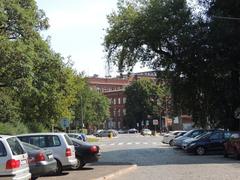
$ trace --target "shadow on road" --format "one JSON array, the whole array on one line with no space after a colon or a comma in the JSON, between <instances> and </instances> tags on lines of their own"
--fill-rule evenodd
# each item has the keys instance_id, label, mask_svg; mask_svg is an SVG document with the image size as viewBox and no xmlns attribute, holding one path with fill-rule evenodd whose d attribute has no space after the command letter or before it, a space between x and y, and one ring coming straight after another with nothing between
<instances>
[{"instance_id":1,"label":"shadow on road","mask_svg":"<svg viewBox=\"0 0 240 180\"><path fill-rule=\"evenodd\" d=\"M234 163L239 164L239 161L235 159L229 158L224 158L223 155L209 155L199 156L191 154L185 153L184 151L176 149L169 147L170 148L167 147L163 148L134 149L120 150L116 150L112 151L102 152L102 157L98 163L94 163L94 166L109 165L126 165L135 164L139 166L143 166L172 165L197 164L232 164Z\"/></svg>"}]
</instances>

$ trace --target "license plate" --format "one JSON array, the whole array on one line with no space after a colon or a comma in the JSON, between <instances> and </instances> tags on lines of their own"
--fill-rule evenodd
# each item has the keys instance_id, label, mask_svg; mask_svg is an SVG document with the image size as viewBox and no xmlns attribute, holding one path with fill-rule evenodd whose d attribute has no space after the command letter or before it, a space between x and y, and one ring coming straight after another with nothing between
<instances>
[{"instance_id":1,"label":"license plate","mask_svg":"<svg viewBox=\"0 0 240 180\"><path fill-rule=\"evenodd\" d=\"M49 160L50 159L53 159L53 155L48 155Z\"/></svg>"},{"instance_id":2,"label":"license plate","mask_svg":"<svg viewBox=\"0 0 240 180\"><path fill-rule=\"evenodd\" d=\"M21 165L24 165L28 162L26 160L21 160Z\"/></svg>"}]
</instances>

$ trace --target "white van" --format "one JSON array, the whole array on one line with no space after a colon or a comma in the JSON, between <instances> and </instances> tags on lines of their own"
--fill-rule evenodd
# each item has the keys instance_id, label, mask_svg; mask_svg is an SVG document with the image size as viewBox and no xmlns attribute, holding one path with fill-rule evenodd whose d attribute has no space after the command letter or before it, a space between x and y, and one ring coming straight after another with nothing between
<instances>
[{"instance_id":1,"label":"white van","mask_svg":"<svg viewBox=\"0 0 240 180\"><path fill-rule=\"evenodd\" d=\"M0 179L3 180L29 180L31 179L31 175L29 171L28 159L28 155L27 154L24 150L22 146L20 141L14 136L12 136L0 135Z\"/></svg>"},{"instance_id":2,"label":"white van","mask_svg":"<svg viewBox=\"0 0 240 180\"><path fill-rule=\"evenodd\" d=\"M29 134L19 135L17 136L21 141L37 146L41 148L48 149L52 151L53 155L57 162L57 174L61 174L63 169L67 169L72 167L72 166L77 164L77 160L75 157L75 149L72 142L66 133L31 133L33 134Z\"/></svg>"}]
</instances>

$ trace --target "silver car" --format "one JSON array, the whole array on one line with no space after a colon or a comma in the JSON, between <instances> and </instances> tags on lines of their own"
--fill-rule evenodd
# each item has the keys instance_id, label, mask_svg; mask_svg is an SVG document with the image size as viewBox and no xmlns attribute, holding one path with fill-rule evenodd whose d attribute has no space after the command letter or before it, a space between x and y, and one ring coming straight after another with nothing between
<instances>
[{"instance_id":1,"label":"silver car","mask_svg":"<svg viewBox=\"0 0 240 180\"><path fill-rule=\"evenodd\" d=\"M31 173L29 172L28 157L27 153L25 151L22 146L20 141L14 136L12 136L0 135L0 179L3 180L27 180L31 179Z\"/></svg>"},{"instance_id":2,"label":"silver car","mask_svg":"<svg viewBox=\"0 0 240 180\"><path fill-rule=\"evenodd\" d=\"M75 149L72 142L69 137L66 133L35 133L31 134L27 134L21 135L16 136L22 141L45 149L53 151L53 155L57 162L57 169L56 174L61 174L64 169L68 169L77 164L77 160L75 156Z\"/></svg>"},{"instance_id":3,"label":"silver car","mask_svg":"<svg viewBox=\"0 0 240 180\"><path fill-rule=\"evenodd\" d=\"M35 179L40 176L52 173L55 173L57 169L57 163L51 151L43 149L33 145L23 142L22 143L23 147L27 153L28 155L28 159L30 171L32 175L32 179Z\"/></svg>"}]
</instances>

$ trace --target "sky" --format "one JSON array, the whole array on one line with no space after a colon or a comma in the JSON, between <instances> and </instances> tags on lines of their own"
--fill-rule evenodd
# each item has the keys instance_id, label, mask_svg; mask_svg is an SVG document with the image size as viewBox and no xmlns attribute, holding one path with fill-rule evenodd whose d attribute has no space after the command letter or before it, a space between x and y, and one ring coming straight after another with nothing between
<instances>
[{"instance_id":1,"label":"sky","mask_svg":"<svg viewBox=\"0 0 240 180\"><path fill-rule=\"evenodd\" d=\"M102 77L106 76L105 65L106 59L105 57L104 48L102 44L104 40L105 30L108 26L108 24L106 16L112 12L117 9L117 0L37 0L37 4L39 9L43 9L49 19L50 28L48 30L41 33L44 39L49 35L51 40L51 46L54 51L60 53L64 58L70 56L74 64L73 68L80 72L84 71L87 76L92 76L93 74L97 74ZM115 76L118 73L112 72L111 76ZM141 71L139 67L134 71Z\"/></svg>"}]
</instances>

